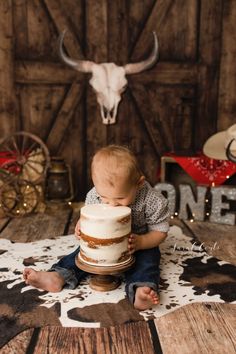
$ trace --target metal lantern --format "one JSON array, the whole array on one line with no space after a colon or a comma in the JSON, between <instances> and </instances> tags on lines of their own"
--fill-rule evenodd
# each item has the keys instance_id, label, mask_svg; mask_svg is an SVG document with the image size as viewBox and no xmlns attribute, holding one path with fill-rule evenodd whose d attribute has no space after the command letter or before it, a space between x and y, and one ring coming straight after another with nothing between
<instances>
[{"instance_id":1,"label":"metal lantern","mask_svg":"<svg viewBox=\"0 0 236 354\"><path fill-rule=\"evenodd\" d=\"M47 173L46 186L46 199L54 201L68 201L72 200L74 196L72 178L71 169L69 165L65 163L64 159L61 157L51 157L51 165L48 169Z\"/></svg>"}]
</instances>

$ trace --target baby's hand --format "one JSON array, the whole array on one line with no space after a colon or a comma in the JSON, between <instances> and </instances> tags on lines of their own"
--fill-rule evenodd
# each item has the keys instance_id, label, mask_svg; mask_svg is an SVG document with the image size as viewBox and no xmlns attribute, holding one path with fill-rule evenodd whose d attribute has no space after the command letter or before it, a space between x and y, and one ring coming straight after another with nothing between
<instances>
[{"instance_id":1,"label":"baby's hand","mask_svg":"<svg viewBox=\"0 0 236 354\"><path fill-rule=\"evenodd\" d=\"M128 249L130 254L133 254L136 250L137 252L138 247L137 249L138 243L138 235L134 234L130 234L128 241Z\"/></svg>"},{"instance_id":2,"label":"baby's hand","mask_svg":"<svg viewBox=\"0 0 236 354\"><path fill-rule=\"evenodd\" d=\"M79 220L76 225L75 230L75 235L78 240L80 240L80 220Z\"/></svg>"}]
</instances>

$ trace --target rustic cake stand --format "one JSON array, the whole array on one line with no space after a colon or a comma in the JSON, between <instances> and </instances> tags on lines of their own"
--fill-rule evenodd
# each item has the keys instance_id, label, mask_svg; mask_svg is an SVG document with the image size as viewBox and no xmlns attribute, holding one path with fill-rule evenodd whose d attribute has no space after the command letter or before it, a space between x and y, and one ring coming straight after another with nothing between
<instances>
[{"instance_id":1,"label":"rustic cake stand","mask_svg":"<svg viewBox=\"0 0 236 354\"><path fill-rule=\"evenodd\" d=\"M126 271L132 267L135 261L135 259L132 255L129 260L125 263L112 266L91 265L84 262L82 258L78 255L75 260L77 267L89 273L94 274L90 279L89 284L90 288L97 291L104 291L102 292L110 291L116 289L120 285L121 281L116 275L120 274Z\"/></svg>"}]
</instances>

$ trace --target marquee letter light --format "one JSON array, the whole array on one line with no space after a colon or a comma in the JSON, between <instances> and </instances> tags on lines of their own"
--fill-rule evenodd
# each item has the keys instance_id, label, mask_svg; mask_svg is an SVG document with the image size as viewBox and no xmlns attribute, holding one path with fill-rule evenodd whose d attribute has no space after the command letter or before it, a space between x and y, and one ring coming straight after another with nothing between
<instances>
[{"instance_id":1,"label":"marquee letter light","mask_svg":"<svg viewBox=\"0 0 236 354\"><path fill-rule=\"evenodd\" d=\"M63 44L65 33L67 31L63 31L59 38L59 50L60 56L65 63L77 71L92 74L90 81L89 81L95 92L100 109L102 120L104 124L113 124L116 122L116 118L118 105L121 99L121 95L125 90L127 86L127 82L126 75L139 73L152 67L156 63L158 56L158 43L156 33L153 31L154 40L154 44L152 52L148 58L140 62L127 64L123 66L118 66L113 63L102 63L98 64L92 61L72 59L73 58L68 57L63 49Z\"/></svg>"},{"instance_id":2,"label":"marquee letter light","mask_svg":"<svg viewBox=\"0 0 236 354\"><path fill-rule=\"evenodd\" d=\"M193 193L192 188L188 185L179 184L180 195L180 199L179 216L180 219L188 219L187 210L187 206L188 206L192 214L194 220L202 221L204 220L205 212L205 198L207 190L207 188L202 186L198 186L196 187L197 193L196 201Z\"/></svg>"},{"instance_id":3,"label":"marquee letter light","mask_svg":"<svg viewBox=\"0 0 236 354\"><path fill-rule=\"evenodd\" d=\"M222 196L226 196L229 200L236 200L236 188L233 188L229 186L219 186L221 187L217 187L211 188L212 200L212 205L210 219L211 222L228 224L229 225L235 225L235 213L225 213L225 215L222 215L222 209L230 210L228 209L230 208L229 203L223 202L222 201Z\"/></svg>"},{"instance_id":4,"label":"marquee letter light","mask_svg":"<svg viewBox=\"0 0 236 354\"><path fill-rule=\"evenodd\" d=\"M155 185L155 189L162 193L163 192L167 194L168 203L169 211L170 209L170 214L173 215L175 214L176 202L176 192L175 188L172 184L166 183L159 183Z\"/></svg>"}]
</instances>

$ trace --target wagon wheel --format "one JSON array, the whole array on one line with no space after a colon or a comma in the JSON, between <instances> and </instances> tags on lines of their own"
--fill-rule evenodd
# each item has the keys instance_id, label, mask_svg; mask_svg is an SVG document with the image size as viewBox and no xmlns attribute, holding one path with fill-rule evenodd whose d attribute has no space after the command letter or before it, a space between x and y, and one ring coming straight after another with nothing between
<instances>
[{"instance_id":1,"label":"wagon wheel","mask_svg":"<svg viewBox=\"0 0 236 354\"><path fill-rule=\"evenodd\" d=\"M50 162L50 158L48 148L41 139L37 136L27 132L21 131L13 134L8 137L4 140L0 146L0 151L6 152L7 160L1 167L13 173L19 175L23 179L28 180L32 182L37 183L41 182L44 178L48 167Z\"/></svg>"},{"instance_id":2,"label":"wagon wheel","mask_svg":"<svg viewBox=\"0 0 236 354\"><path fill-rule=\"evenodd\" d=\"M35 185L28 181L20 179L14 178L4 182L0 185L0 197L1 207L6 215L15 217L18 216L23 216L32 213L35 209L38 203L39 199L39 194Z\"/></svg>"}]
</instances>

